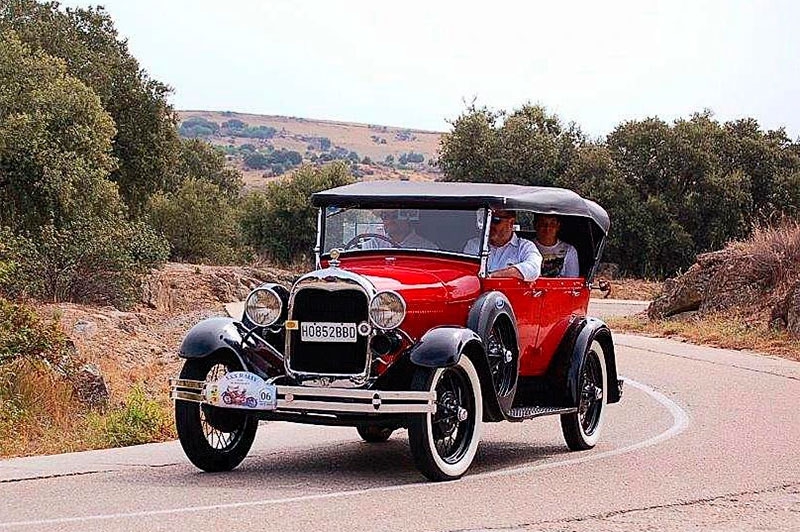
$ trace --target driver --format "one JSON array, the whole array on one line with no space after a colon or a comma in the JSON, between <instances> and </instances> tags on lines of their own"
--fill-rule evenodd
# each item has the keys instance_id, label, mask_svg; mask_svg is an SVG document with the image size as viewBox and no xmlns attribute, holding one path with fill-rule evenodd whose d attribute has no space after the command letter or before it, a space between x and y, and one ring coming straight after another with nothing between
<instances>
[{"instance_id":1,"label":"driver","mask_svg":"<svg viewBox=\"0 0 800 532\"><path fill-rule=\"evenodd\" d=\"M361 249L378 249L395 247L407 249L439 249L436 244L417 234L409 219L410 217L409 212L395 209L386 209L377 213L383 223L383 227L386 235L391 242L383 238L374 237L363 242Z\"/></svg>"}]
</instances>

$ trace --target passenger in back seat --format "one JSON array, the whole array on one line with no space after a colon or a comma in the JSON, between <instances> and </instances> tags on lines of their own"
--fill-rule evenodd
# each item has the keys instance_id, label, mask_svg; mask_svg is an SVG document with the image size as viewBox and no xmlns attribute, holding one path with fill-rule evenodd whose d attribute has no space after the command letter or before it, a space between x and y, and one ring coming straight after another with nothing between
<instances>
[{"instance_id":1,"label":"passenger in back seat","mask_svg":"<svg viewBox=\"0 0 800 532\"><path fill-rule=\"evenodd\" d=\"M559 217L554 215L541 215L536 216L534 225L536 232L535 244L542 256L541 276L546 277L579 277L579 262L576 249L570 244L557 239L561 224Z\"/></svg>"}]
</instances>

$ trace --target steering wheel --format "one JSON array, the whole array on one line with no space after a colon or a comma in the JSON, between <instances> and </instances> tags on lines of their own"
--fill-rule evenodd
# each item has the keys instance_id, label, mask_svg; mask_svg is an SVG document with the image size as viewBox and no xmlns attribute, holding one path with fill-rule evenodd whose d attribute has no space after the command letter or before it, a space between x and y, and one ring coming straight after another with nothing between
<instances>
[{"instance_id":1,"label":"steering wheel","mask_svg":"<svg viewBox=\"0 0 800 532\"><path fill-rule=\"evenodd\" d=\"M359 240L369 238L374 238L388 242L393 247L401 247L399 243L396 242L389 237L385 235L376 233L364 233L355 236L348 241L348 242L344 244L344 249L350 249L355 247L355 245Z\"/></svg>"}]
</instances>

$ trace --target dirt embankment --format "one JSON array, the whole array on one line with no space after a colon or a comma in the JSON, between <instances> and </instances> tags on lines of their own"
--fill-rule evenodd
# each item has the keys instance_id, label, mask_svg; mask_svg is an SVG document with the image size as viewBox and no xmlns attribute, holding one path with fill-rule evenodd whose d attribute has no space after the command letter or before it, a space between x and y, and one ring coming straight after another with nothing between
<instances>
[{"instance_id":1,"label":"dirt embankment","mask_svg":"<svg viewBox=\"0 0 800 532\"><path fill-rule=\"evenodd\" d=\"M170 263L149 277L144 285L141 302L130 311L121 311L111 307L97 307L73 304L51 304L43 306L42 311L59 317L63 328L75 344L77 358L97 366L108 387L112 401L122 399L133 384L139 383L150 393L166 393L168 378L177 374L181 365L177 353L183 335L195 324L205 318L224 314L224 303L243 299L252 288L265 281L290 285L296 276L293 272L273 268L219 267Z\"/></svg>"},{"instance_id":2,"label":"dirt embankment","mask_svg":"<svg viewBox=\"0 0 800 532\"><path fill-rule=\"evenodd\" d=\"M793 339L800 339L800 222L787 222L777 227L757 230L749 240L730 244L722 250L698 256L696 263L684 274L664 282L664 293L649 306L648 315L653 320L665 319L683 321L719 317L737 320L750 327L762 329L766 332L784 334Z\"/></svg>"}]
</instances>

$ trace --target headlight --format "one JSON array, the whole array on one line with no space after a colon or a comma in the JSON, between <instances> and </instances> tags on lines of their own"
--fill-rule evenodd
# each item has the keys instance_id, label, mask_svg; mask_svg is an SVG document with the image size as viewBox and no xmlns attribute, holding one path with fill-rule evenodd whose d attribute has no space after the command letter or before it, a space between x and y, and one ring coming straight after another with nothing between
<instances>
[{"instance_id":1,"label":"headlight","mask_svg":"<svg viewBox=\"0 0 800 532\"><path fill-rule=\"evenodd\" d=\"M248 297L245 304L245 313L248 319L257 325L262 326L269 326L273 324L280 318L283 307L282 299L272 290L268 288L260 288L253 291Z\"/></svg>"},{"instance_id":2,"label":"headlight","mask_svg":"<svg viewBox=\"0 0 800 532\"><path fill-rule=\"evenodd\" d=\"M374 296L370 303L369 310L369 315L373 324L380 329L386 330L398 327L404 319L406 312L406 304L402 297L397 293L390 291L380 292Z\"/></svg>"}]
</instances>

